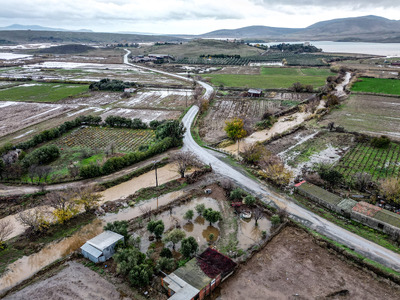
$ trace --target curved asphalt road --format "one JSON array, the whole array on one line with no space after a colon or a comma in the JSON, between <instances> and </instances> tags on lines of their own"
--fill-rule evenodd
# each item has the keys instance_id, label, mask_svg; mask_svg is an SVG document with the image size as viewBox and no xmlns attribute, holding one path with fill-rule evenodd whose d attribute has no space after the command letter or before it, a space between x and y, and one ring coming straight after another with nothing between
<instances>
[{"instance_id":1,"label":"curved asphalt road","mask_svg":"<svg viewBox=\"0 0 400 300\"><path fill-rule=\"evenodd\" d=\"M250 178L244 175L217 158L209 151L197 144L192 137L190 130L193 121L199 110L198 106L193 106L184 117L182 121L187 130L184 139L184 145L183 150L195 153L202 162L212 165L214 171L222 176L229 178L244 189L256 195L265 202L273 206L285 209L289 214L291 218L316 231L352 249L366 257L371 259L395 270L400 271L400 255L363 238L344 229L320 217L296 204L286 195L274 192L265 185ZM127 56L131 53L126 49L127 53L124 58L124 62L132 66L156 72L188 81L192 81L192 79L174 74L127 63ZM214 89L205 82L198 82L206 89L205 98L209 98Z\"/></svg>"}]
</instances>

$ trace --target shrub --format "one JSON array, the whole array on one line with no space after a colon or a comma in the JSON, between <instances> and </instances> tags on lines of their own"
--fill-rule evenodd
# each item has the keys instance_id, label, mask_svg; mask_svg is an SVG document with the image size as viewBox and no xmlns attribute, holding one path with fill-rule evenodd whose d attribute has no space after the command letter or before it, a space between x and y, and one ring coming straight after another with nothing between
<instances>
[{"instance_id":1,"label":"shrub","mask_svg":"<svg viewBox=\"0 0 400 300\"><path fill-rule=\"evenodd\" d=\"M371 140L371 144L373 147L380 148L387 148L390 144L390 139L386 136L383 136L379 137L375 137Z\"/></svg>"},{"instance_id":2,"label":"shrub","mask_svg":"<svg viewBox=\"0 0 400 300\"><path fill-rule=\"evenodd\" d=\"M206 209L204 204L197 204L195 207L196 212L200 215L204 215L203 214L205 210Z\"/></svg>"},{"instance_id":3,"label":"shrub","mask_svg":"<svg viewBox=\"0 0 400 300\"><path fill-rule=\"evenodd\" d=\"M102 175L101 167L98 165L93 163L85 166L83 166L80 168L79 175L83 178L90 178L97 177Z\"/></svg>"},{"instance_id":4,"label":"shrub","mask_svg":"<svg viewBox=\"0 0 400 300\"><path fill-rule=\"evenodd\" d=\"M343 180L343 175L339 172L336 170L332 169L330 165L324 164L320 164L317 169L317 171L321 178L331 185L334 186L341 183Z\"/></svg>"},{"instance_id":5,"label":"shrub","mask_svg":"<svg viewBox=\"0 0 400 300\"><path fill-rule=\"evenodd\" d=\"M162 235L165 229L164 224L162 220L158 220L158 221L153 220L149 222L147 226L148 231L152 233L157 237L155 238L160 238Z\"/></svg>"},{"instance_id":6,"label":"shrub","mask_svg":"<svg viewBox=\"0 0 400 300\"><path fill-rule=\"evenodd\" d=\"M173 255L172 254L171 250L168 248L163 248L160 253L160 257L171 258L172 258Z\"/></svg>"},{"instance_id":7,"label":"shrub","mask_svg":"<svg viewBox=\"0 0 400 300\"><path fill-rule=\"evenodd\" d=\"M126 243L129 239L128 228L128 222L126 221L115 221L112 223L107 223L105 227L104 225L104 230L107 230L112 231L121 235L124 236L125 241Z\"/></svg>"},{"instance_id":8,"label":"shrub","mask_svg":"<svg viewBox=\"0 0 400 300\"><path fill-rule=\"evenodd\" d=\"M36 165L46 164L51 162L55 160L60 156L60 152L57 146L53 145L48 145L50 146L44 146L37 149L36 149L27 155L25 157L22 162L23 166L26 168L30 166L35 164Z\"/></svg>"},{"instance_id":9,"label":"shrub","mask_svg":"<svg viewBox=\"0 0 400 300\"><path fill-rule=\"evenodd\" d=\"M242 189L238 188L237 188L233 190L232 190L230 194L230 199L233 200L242 200L242 199L245 195L246 194Z\"/></svg>"},{"instance_id":10,"label":"shrub","mask_svg":"<svg viewBox=\"0 0 400 300\"><path fill-rule=\"evenodd\" d=\"M244 199L244 203L248 206L252 206L256 203L256 199L255 197L251 195L247 195Z\"/></svg>"},{"instance_id":11,"label":"shrub","mask_svg":"<svg viewBox=\"0 0 400 300\"><path fill-rule=\"evenodd\" d=\"M273 226L276 226L280 224L281 220L279 216L277 215L273 215L271 218L271 222Z\"/></svg>"}]
</instances>

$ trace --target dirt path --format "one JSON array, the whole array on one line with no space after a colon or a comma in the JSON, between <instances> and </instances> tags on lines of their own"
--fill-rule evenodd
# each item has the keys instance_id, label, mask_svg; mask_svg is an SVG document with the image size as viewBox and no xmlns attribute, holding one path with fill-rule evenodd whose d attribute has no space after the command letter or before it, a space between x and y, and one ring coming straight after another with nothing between
<instances>
[{"instance_id":1,"label":"dirt path","mask_svg":"<svg viewBox=\"0 0 400 300\"><path fill-rule=\"evenodd\" d=\"M90 300L105 299L103 300L121 299L121 295L117 290L115 286L90 269L76 262L69 262L67 267L52 277L29 286L18 292L5 298L11 300L23 300L27 299L34 300L50 299L69 300Z\"/></svg>"},{"instance_id":2,"label":"dirt path","mask_svg":"<svg viewBox=\"0 0 400 300\"><path fill-rule=\"evenodd\" d=\"M254 256L247 264L240 268L234 276L226 281L221 287L221 299L254 299L324 299L329 295L341 291L342 295L330 298L335 299L400 299L400 288L385 281L381 281L371 274L348 264L315 243L307 233L300 229L292 227L288 227L277 236L259 253Z\"/></svg>"},{"instance_id":3,"label":"dirt path","mask_svg":"<svg viewBox=\"0 0 400 300\"><path fill-rule=\"evenodd\" d=\"M50 185L45 187L45 190L49 191L56 190L61 190L69 188L73 188L85 186L89 186L103 183L120 178L148 165L153 163L155 161L159 161L177 151L179 150L171 150L164 153L160 154L141 162L119 171L112 174L93 179L89 179L66 183ZM0 196L23 195L28 194L32 194L41 191L40 187L28 185L8 185L0 184Z\"/></svg>"}]
</instances>

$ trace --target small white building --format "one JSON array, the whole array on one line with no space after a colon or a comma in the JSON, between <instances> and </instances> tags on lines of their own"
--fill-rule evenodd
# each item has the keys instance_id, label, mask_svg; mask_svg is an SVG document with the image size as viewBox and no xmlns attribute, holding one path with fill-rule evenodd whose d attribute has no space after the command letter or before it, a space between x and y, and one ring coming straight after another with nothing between
<instances>
[{"instance_id":1,"label":"small white building","mask_svg":"<svg viewBox=\"0 0 400 300\"><path fill-rule=\"evenodd\" d=\"M134 88L126 88L125 87L124 92L133 93L137 90Z\"/></svg>"},{"instance_id":2,"label":"small white building","mask_svg":"<svg viewBox=\"0 0 400 300\"><path fill-rule=\"evenodd\" d=\"M120 241L124 241L124 237L117 233L110 231L106 231L86 242L80 249L83 256L89 259L95 263L104 262L111 257L115 252L115 245Z\"/></svg>"}]
</instances>

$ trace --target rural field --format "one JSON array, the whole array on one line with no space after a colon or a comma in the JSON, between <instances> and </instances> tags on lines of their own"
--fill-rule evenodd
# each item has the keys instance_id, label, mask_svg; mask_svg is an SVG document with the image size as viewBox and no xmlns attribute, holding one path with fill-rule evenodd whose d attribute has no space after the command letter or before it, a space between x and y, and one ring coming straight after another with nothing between
<instances>
[{"instance_id":1,"label":"rural field","mask_svg":"<svg viewBox=\"0 0 400 300\"><path fill-rule=\"evenodd\" d=\"M382 94L400 95L400 80L396 79L392 79L370 78L365 78L361 77L352 85L351 90L355 92L362 92Z\"/></svg>"},{"instance_id":2,"label":"rural field","mask_svg":"<svg viewBox=\"0 0 400 300\"><path fill-rule=\"evenodd\" d=\"M351 95L339 108L332 110L332 112L324 117L321 125L326 125L333 121L336 125L343 126L346 130L365 133L373 136L386 135L395 140L400 140L400 120L399 116L400 112L400 98L370 95Z\"/></svg>"},{"instance_id":3,"label":"rural field","mask_svg":"<svg viewBox=\"0 0 400 300\"><path fill-rule=\"evenodd\" d=\"M139 109L117 108L113 108L115 109L108 110L100 115L104 121L108 117L106 116L115 115L132 119L137 118L141 119L143 122L148 123L153 120L159 120L157 121L172 119L178 119L183 112L176 110L168 110L146 109Z\"/></svg>"},{"instance_id":4,"label":"rural field","mask_svg":"<svg viewBox=\"0 0 400 300\"><path fill-rule=\"evenodd\" d=\"M336 164L335 169L345 176L345 177L350 179L357 173L361 173L365 172L371 174L374 180L377 181L384 178L393 177L397 178L400 174L400 145L397 143L391 143L388 148L378 148L371 146L369 142L361 142L347 152L345 156Z\"/></svg>"},{"instance_id":5,"label":"rural field","mask_svg":"<svg viewBox=\"0 0 400 300\"><path fill-rule=\"evenodd\" d=\"M293 83L298 82L302 83L304 85L311 85L316 88L324 85L328 76L335 75L328 69L298 68L270 68L262 67L259 74L255 75L241 74L220 74L216 73L203 75L204 79L209 79L212 84L216 86L235 87L260 88L267 89L288 89Z\"/></svg>"},{"instance_id":6,"label":"rural field","mask_svg":"<svg viewBox=\"0 0 400 300\"><path fill-rule=\"evenodd\" d=\"M80 94L88 91L88 85L56 84L58 83L37 83L33 82L24 84L18 86L5 89L0 89L0 100L5 101L15 101L38 102L56 102L62 99L69 97L74 97Z\"/></svg>"},{"instance_id":7,"label":"rural field","mask_svg":"<svg viewBox=\"0 0 400 300\"><path fill-rule=\"evenodd\" d=\"M372 274L359 268L349 264L322 247L309 235L301 229L291 227L287 227L260 251L250 259L246 265L241 266L238 272L221 285L220 297L224 300L255 299L366 299L398 299L400 295L400 289L387 281L379 280Z\"/></svg>"},{"instance_id":8,"label":"rural field","mask_svg":"<svg viewBox=\"0 0 400 300\"><path fill-rule=\"evenodd\" d=\"M64 114L76 108L76 106L61 105L55 104L33 103L26 103L6 101L2 102L0 101L1 116L0 121L0 137L17 131L47 120Z\"/></svg>"}]
</instances>

